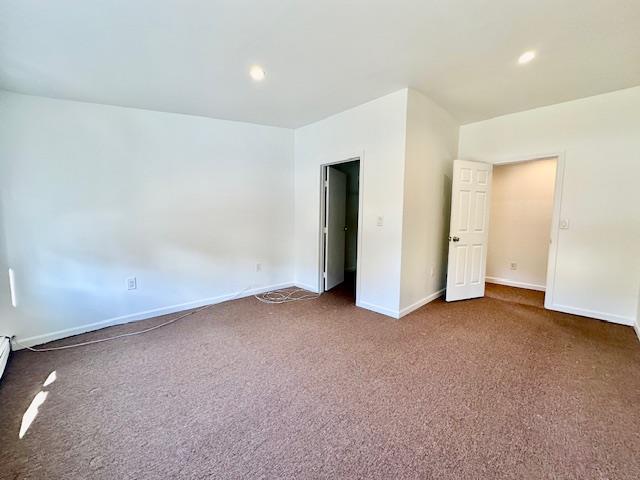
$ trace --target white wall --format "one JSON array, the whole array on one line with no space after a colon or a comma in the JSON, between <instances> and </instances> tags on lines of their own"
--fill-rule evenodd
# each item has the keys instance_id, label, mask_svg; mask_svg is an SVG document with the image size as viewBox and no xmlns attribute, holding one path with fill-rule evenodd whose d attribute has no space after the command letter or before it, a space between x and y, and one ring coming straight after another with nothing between
<instances>
[{"instance_id":1,"label":"white wall","mask_svg":"<svg viewBox=\"0 0 640 480\"><path fill-rule=\"evenodd\" d=\"M402 252L401 314L405 314L426 303L439 295L445 287L451 192L451 184L453 161L457 156L459 125L452 116L418 91L408 90L406 155L404 174L404 192Z\"/></svg>"},{"instance_id":2,"label":"white wall","mask_svg":"<svg viewBox=\"0 0 640 480\"><path fill-rule=\"evenodd\" d=\"M8 264L5 240L2 201L2 191L0 188L0 336L11 336L12 332L8 322L9 317L13 315L11 304L8 276ZM0 178L2 178L3 173L0 169Z\"/></svg>"},{"instance_id":3,"label":"white wall","mask_svg":"<svg viewBox=\"0 0 640 480\"><path fill-rule=\"evenodd\" d=\"M635 330L639 340L640 340L640 290L638 293L638 306L636 319L635 326Z\"/></svg>"},{"instance_id":4,"label":"white wall","mask_svg":"<svg viewBox=\"0 0 640 480\"><path fill-rule=\"evenodd\" d=\"M514 286L544 290L545 286L548 260L549 243L553 208L556 167L556 158L538 160L495 166L493 170L490 217L489 240L487 252L487 280ZM510 267L513 262L517 265L515 271Z\"/></svg>"},{"instance_id":5,"label":"white wall","mask_svg":"<svg viewBox=\"0 0 640 480\"><path fill-rule=\"evenodd\" d=\"M293 134L291 130L203 118L2 93L0 97L0 155L3 173L0 184L3 193L4 221L9 263L16 271L18 307L5 329L32 343L82 331L87 324L131 320L214 301L252 286L279 285L293 281ZM127 292L125 278L136 275L139 289ZM262 263L262 272L256 273L256 263Z\"/></svg>"},{"instance_id":6,"label":"white wall","mask_svg":"<svg viewBox=\"0 0 640 480\"><path fill-rule=\"evenodd\" d=\"M461 127L460 156L465 159L493 162L564 152L566 163L562 190L561 217L570 220L570 229L560 231L554 289L552 296L553 308L631 325L636 317L640 282L640 256L637 249L640 244L640 189L637 182L640 177L640 86L611 93L496 118Z\"/></svg>"},{"instance_id":7,"label":"white wall","mask_svg":"<svg viewBox=\"0 0 640 480\"><path fill-rule=\"evenodd\" d=\"M313 290L319 290L320 181L321 165L363 155L360 164L363 188L360 192L364 204L361 211L362 221L358 298L360 305L389 315L397 316L399 308L402 229L402 202L403 194L407 90L401 90L295 131L295 268L296 282ZM378 216L383 217L383 226L377 226Z\"/></svg>"}]
</instances>

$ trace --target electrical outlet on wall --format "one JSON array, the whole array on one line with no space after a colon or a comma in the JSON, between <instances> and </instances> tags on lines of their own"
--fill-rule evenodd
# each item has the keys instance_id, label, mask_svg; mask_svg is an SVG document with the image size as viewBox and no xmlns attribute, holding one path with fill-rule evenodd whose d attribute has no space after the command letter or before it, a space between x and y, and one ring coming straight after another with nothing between
<instances>
[{"instance_id":1,"label":"electrical outlet on wall","mask_svg":"<svg viewBox=\"0 0 640 480\"><path fill-rule=\"evenodd\" d=\"M137 281L136 277L128 277L126 281L128 291L129 290L133 290L137 289Z\"/></svg>"},{"instance_id":2,"label":"electrical outlet on wall","mask_svg":"<svg viewBox=\"0 0 640 480\"><path fill-rule=\"evenodd\" d=\"M261 263L257 263L256 266L256 272L261 272L262 270L262 265Z\"/></svg>"},{"instance_id":3,"label":"electrical outlet on wall","mask_svg":"<svg viewBox=\"0 0 640 480\"><path fill-rule=\"evenodd\" d=\"M516 262L512 262L511 264L510 262L510 266L511 270L517 270L517 266L518 266Z\"/></svg>"}]
</instances>

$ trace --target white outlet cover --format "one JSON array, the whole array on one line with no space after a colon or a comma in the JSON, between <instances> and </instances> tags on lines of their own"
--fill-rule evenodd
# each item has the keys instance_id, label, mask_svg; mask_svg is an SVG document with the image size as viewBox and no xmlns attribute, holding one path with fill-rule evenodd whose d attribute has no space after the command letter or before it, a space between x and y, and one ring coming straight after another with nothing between
<instances>
[{"instance_id":1,"label":"white outlet cover","mask_svg":"<svg viewBox=\"0 0 640 480\"><path fill-rule=\"evenodd\" d=\"M384 218L382 216L378 216L377 219L377 226L383 226L384 224Z\"/></svg>"},{"instance_id":2,"label":"white outlet cover","mask_svg":"<svg viewBox=\"0 0 640 480\"><path fill-rule=\"evenodd\" d=\"M137 288L137 281L136 277L131 277L127 279L127 286L128 290L133 290Z\"/></svg>"},{"instance_id":3,"label":"white outlet cover","mask_svg":"<svg viewBox=\"0 0 640 480\"><path fill-rule=\"evenodd\" d=\"M560 222L560 229L569 229L570 223L568 219L561 219Z\"/></svg>"}]
</instances>

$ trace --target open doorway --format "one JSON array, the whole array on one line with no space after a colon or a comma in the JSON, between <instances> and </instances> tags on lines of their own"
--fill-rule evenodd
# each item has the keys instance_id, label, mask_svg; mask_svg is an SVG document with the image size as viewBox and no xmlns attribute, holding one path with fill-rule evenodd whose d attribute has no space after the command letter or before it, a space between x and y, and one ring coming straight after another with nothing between
<instances>
[{"instance_id":1,"label":"open doorway","mask_svg":"<svg viewBox=\"0 0 640 480\"><path fill-rule=\"evenodd\" d=\"M495 297L520 303L543 307L547 281L552 222L557 164L557 157L552 157L512 163L494 165L491 191L489 231L486 270L486 296Z\"/></svg>"},{"instance_id":2,"label":"open doorway","mask_svg":"<svg viewBox=\"0 0 640 480\"><path fill-rule=\"evenodd\" d=\"M349 297L355 302L357 294L357 276L359 240L360 200L361 181L360 174L360 159L351 159L347 161L322 166L321 237L321 290L335 292Z\"/></svg>"},{"instance_id":3,"label":"open doorway","mask_svg":"<svg viewBox=\"0 0 640 480\"><path fill-rule=\"evenodd\" d=\"M465 300L489 295L516 302L532 304L552 309L558 234L560 228L569 228L568 220L559 220L564 162L562 153L491 164L477 161L455 160L453 167L452 196L446 297L447 301Z\"/></svg>"}]
</instances>

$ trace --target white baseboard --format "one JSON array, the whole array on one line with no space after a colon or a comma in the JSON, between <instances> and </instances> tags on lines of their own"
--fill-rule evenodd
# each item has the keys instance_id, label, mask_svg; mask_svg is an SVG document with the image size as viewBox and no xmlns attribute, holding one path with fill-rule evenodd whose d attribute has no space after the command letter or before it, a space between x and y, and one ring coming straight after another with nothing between
<instances>
[{"instance_id":1,"label":"white baseboard","mask_svg":"<svg viewBox=\"0 0 640 480\"><path fill-rule=\"evenodd\" d=\"M438 298L444 294L445 290L444 288L402 309L393 309L366 302L360 301L356 302L356 306L388 316L395 319L399 319Z\"/></svg>"},{"instance_id":2,"label":"white baseboard","mask_svg":"<svg viewBox=\"0 0 640 480\"><path fill-rule=\"evenodd\" d=\"M401 309L399 313L400 318L414 311L427 304L440 297L445 293L445 289L440 289L442 290L437 291L418 301L408 306Z\"/></svg>"},{"instance_id":3,"label":"white baseboard","mask_svg":"<svg viewBox=\"0 0 640 480\"><path fill-rule=\"evenodd\" d=\"M396 319L400 318L399 311L362 301L356 302L356 306L382 314Z\"/></svg>"},{"instance_id":4,"label":"white baseboard","mask_svg":"<svg viewBox=\"0 0 640 480\"><path fill-rule=\"evenodd\" d=\"M295 284L291 282L271 285L252 289L244 291L213 297L198 300L144 311L116 317L93 323L48 333L25 338L16 338L21 344L30 347L71 336L96 330L111 326L118 325L151 318L158 316L169 314L224 302L229 300L238 299L273 290L292 287ZM13 344L16 350L23 348L21 345Z\"/></svg>"},{"instance_id":5,"label":"white baseboard","mask_svg":"<svg viewBox=\"0 0 640 480\"><path fill-rule=\"evenodd\" d=\"M640 342L640 318L638 318L635 323L634 326L634 328L638 337L638 338Z\"/></svg>"},{"instance_id":6,"label":"white baseboard","mask_svg":"<svg viewBox=\"0 0 640 480\"><path fill-rule=\"evenodd\" d=\"M486 282L496 284L514 287L533 290L540 291L546 291L546 286L544 285L533 284L527 283L514 281L502 278L494 277L490 277L488 276L484 278Z\"/></svg>"},{"instance_id":7,"label":"white baseboard","mask_svg":"<svg viewBox=\"0 0 640 480\"><path fill-rule=\"evenodd\" d=\"M313 293L321 293L317 288L316 286L308 285L309 284L300 283L296 282L294 285L295 287L303 289Z\"/></svg>"},{"instance_id":8,"label":"white baseboard","mask_svg":"<svg viewBox=\"0 0 640 480\"><path fill-rule=\"evenodd\" d=\"M549 305L545 305L545 308L556 311L597 319L627 326L635 326L635 321L633 318L609 313L596 311L563 305L553 304Z\"/></svg>"}]
</instances>

